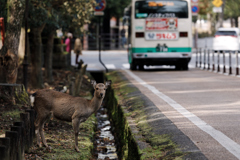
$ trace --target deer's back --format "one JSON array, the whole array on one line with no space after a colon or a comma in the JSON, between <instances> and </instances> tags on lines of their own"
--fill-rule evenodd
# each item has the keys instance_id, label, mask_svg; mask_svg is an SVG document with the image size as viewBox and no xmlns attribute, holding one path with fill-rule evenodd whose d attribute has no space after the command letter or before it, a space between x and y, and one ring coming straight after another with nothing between
<instances>
[{"instance_id":1,"label":"deer's back","mask_svg":"<svg viewBox=\"0 0 240 160\"><path fill-rule=\"evenodd\" d=\"M82 110L89 102L90 101L80 97L74 97L70 95L56 91L52 90L44 89L36 92L34 107L37 111L38 112L50 112L58 119L62 120L71 121L72 119L72 115L78 110Z\"/></svg>"}]
</instances>

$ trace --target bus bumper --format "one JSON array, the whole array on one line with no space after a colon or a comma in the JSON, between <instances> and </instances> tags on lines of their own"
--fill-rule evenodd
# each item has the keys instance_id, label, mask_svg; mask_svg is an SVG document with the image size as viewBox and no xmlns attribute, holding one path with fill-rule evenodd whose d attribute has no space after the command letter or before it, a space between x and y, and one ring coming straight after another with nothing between
<instances>
[{"instance_id":1,"label":"bus bumper","mask_svg":"<svg viewBox=\"0 0 240 160\"><path fill-rule=\"evenodd\" d=\"M191 58L152 58L136 59L134 57L133 62L136 65L175 65L189 63L189 60L190 62Z\"/></svg>"},{"instance_id":2,"label":"bus bumper","mask_svg":"<svg viewBox=\"0 0 240 160\"><path fill-rule=\"evenodd\" d=\"M189 63L189 62L191 59L191 52L187 52L185 53L156 53L133 53L132 57L133 59L133 63L136 65L173 65L184 64Z\"/></svg>"}]
</instances>

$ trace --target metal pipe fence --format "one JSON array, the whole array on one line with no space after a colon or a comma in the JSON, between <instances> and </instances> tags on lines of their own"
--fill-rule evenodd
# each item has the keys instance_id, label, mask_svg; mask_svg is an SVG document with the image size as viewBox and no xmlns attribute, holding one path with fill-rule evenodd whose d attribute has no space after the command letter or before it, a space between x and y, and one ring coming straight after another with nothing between
<instances>
[{"instance_id":1,"label":"metal pipe fence","mask_svg":"<svg viewBox=\"0 0 240 160\"><path fill-rule=\"evenodd\" d=\"M120 35L121 34L108 34L102 33L101 36L101 48L104 50L118 50L122 49L127 48L127 38L123 39ZM88 47L85 49L90 50L95 50L99 48L99 42L98 35L96 34L88 34L90 35L85 35L87 36L87 40L86 42Z\"/></svg>"},{"instance_id":2,"label":"metal pipe fence","mask_svg":"<svg viewBox=\"0 0 240 160\"><path fill-rule=\"evenodd\" d=\"M209 70L214 72L226 74L230 75L234 75L238 76L239 74L239 62L238 51L231 51L215 52L211 49L201 48L197 48L195 53L196 57L195 60L195 64L196 68L199 68L205 70Z\"/></svg>"}]
</instances>

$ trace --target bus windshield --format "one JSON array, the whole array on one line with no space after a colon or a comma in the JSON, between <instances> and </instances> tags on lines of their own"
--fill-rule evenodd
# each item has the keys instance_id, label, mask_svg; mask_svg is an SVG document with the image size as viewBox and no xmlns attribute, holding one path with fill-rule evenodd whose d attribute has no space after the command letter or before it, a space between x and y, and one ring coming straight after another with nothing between
<instances>
[{"instance_id":1,"label":"bus windshield","mask_svg":"<svg viewBox=\"0 0 240 160\"><path fill-rule=\"evenodd\" d=\"M135 4L135 17L136 19L147 18L154 18L169 17L184 18L188 18L188 4L186 1L176 0L169 1L159 0L153 0L151 1L136 1Z\"/></svg>"}]
</instances>

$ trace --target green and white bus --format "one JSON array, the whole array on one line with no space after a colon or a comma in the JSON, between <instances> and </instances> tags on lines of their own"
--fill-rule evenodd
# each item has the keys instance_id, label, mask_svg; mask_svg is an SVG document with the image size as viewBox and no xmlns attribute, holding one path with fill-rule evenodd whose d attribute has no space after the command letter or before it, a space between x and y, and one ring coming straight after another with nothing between
<instances>
[{"instance_id":1,"label":"green and white bus","mask_svg":"<svg viewBox=\"0 0 240 160\"><path fill-rule=\"evenodd\" d=\"M128 41L129 43L128 58L131 70L143 69L145 64L147 66L158 65L166 65L175 66L176 69L188 70L188 64L191 58L192 50L192 22L191 7L190 0L132 0L131 5L125 9L125 17L128 17L129 21L129 36Z\"/></svg>"}]
</instances>

